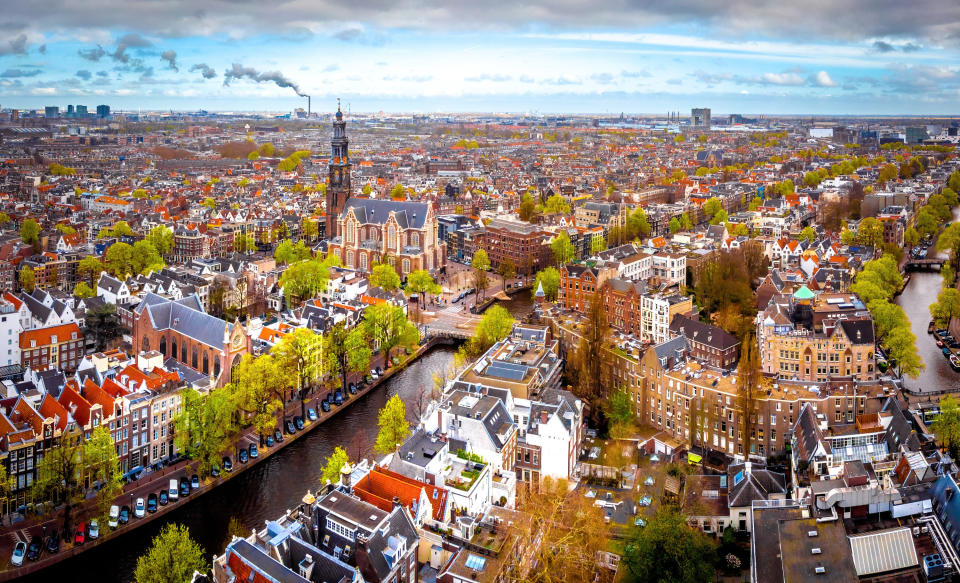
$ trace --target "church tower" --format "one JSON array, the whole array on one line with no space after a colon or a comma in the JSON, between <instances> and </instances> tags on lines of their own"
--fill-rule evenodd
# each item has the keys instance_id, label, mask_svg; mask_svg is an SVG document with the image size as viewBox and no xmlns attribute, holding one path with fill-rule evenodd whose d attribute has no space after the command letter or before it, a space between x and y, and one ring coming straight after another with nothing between
<instances>
[{"instance_id":1,"label":"church tower","mask_svg":"<svg viewBox=\"0 0 960 583\"><path fill-rule=\"evenodd\" d=\"M345 132L345 123L338 101L338 107L333 124L333 136L331 140L331 160L329 166L329 177L326 195L326 237L330 239L338 235L337 231L338 219L345 206L347 198L351 195L351 165L349 159L348 139Z\"/></svg>"}]
</instances>

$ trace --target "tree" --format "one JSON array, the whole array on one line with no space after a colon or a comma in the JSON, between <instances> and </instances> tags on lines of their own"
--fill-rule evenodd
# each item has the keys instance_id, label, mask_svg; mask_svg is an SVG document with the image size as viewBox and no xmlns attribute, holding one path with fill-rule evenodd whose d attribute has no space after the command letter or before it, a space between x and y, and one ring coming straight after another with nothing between
<instances>
[{"instance_id":1,"label":"tree","mask_svg":"<svg viewBox=\"0 0 960 583\"><path fill-rule=\"evenodd\" d=\"M895 165L891 164L887 164L883 166L878 174L877 181L884 184L887 182L896 179L898 176L898 169Z\"/></svg>"},{"instance_id":2,"label":"tree","mask_svg":"<svg viewBox=\"0 0 960 583\"><path fill-rule=\"evenodd\" d=\"M816 238L816 234L812 226L807 226L802 229L798 239L811 242Z\"/></svg>"},{"instance_id":3,"label":"tree","mask_svg":"<svg viewBox=\"0 0 960 583\"><path fill-rule=\"evenodd\" d=\"M576 250L565 231L563 231L551 241L550 246L558 267L561 267L569 263L575 258Z\"/></svg>"},{"instance_id":4,"label":"tree","mask_svg":"<svg viewBox=\"0 0 960 583\"><path fill-rule=\"evenodd\" d=\"M71 524L71 512L74 506L82 501L86 490L83 481L84 474L83 459L83 437L81 431L72 423L61 435L58 444L45 450L42 458L38 461L36 469L36 479L32 487L32 492L34 500L51 502L55 505L62 505L63 509L62 531L65 537L72 535Z\"/></svg>"},{"instance_id":5,"label":"tree","mask_svg":"<svg viewBox=\"0 0 960 583\"><path fill-rule=\"evenodd\" d=\"M327 374L340 376L340 386L346 388L347 384L347 376L349 372L357 372L361 373L368 370L372 354L364 326L358 326L348 330L342 321L333 326L327 336L324 343L327 362Z\"/></svg>"},{"instance_id":6,"label":"tree","mask_svg":"<svg viewBox=\"0 0 960 583\"><path fill-rule=\"evenodd\" d=\"M711 219L722 209L722 203L720 199L716 197L712 197L706 201L703 205L703 211L706 216Z\"/></svg>"},{"instance_id":7,"label":"tree","mask_svg":"<svg viewBox=\"0 0 960 583\"><path fill-rule=\"evenodd\" d=\"M323 376L323 354L322 337L307 328L299 328L284 336L270 351L276 359L278 365L283 372L283 376L293 380L292 386L296 389L301 402L301 416L306 419L306 404L305 400L308 390L312 389L312 383Z\"/></svg>"},{"instance_id":8,"label":"tree","mask_svg":"<svg viewBox=\"0 0 960 583\"><path fill-rule=\"evenodd\" d=\"M909 226L904 233L904 241L912 247L918 245L920 238L920 236L916 228L912 226Z\"/></svg>"},{"instance_id":9,"label":"tree","mask_svg":"<svg viewBox=\"0 0 960 583\"><path fill-rule=\"evenodd\" d=\"M374 448L377 452L385 455L394 452L406 440L410 433L409 424L407 420L405 406L399 396L395 393L378 413L378 423L379 429Z\"/></svg>"},{"instance_id":10,"label":"tree","mask_svg":"<svg viewBox=\"0 0 960 583\"><path fill-rule=\"evenodd\" d=\"M336 446L332 454L328 457L322 470L321 479L321 483L325 484L328 482L335 484L339 482L341 469L349 462L349 457L345 449L340 446Z\"/></svg>"},{"instance_id":11,"label":"tree","mask_svg":"<svg viewBox=\"0 0 960 583\"><path fill-rule=\"evenodd\" d=\"M955 460L960 453L960 403L953 395L946 395L939 402L939 413L932 423L932 429L941 447L946 449Z\"/></svg>"},{"instance_id":12,"label":"tree","mask_svg":"<svg viewBox=\"0 0 960 583\"><path fill-rule=\"evenodd\" d=\"M277 426L277 411L283 411L283 399L290 379L283 377L275 358L270 353L256 357L246 354L232 373L232 383L239 408L247 414L252 425L262 441L264 435L272 433Z\"/></svg>"},{"instance_id":13,"label":"tree","mask_svg":"<svg viewBox=\"0 0 960 583\"><path fill-rule=\"evenodd\" d=\"M108 271L115 277L120 280L125 280L128 276L132 274L133 260L133 247L127 243L117 242L110 246L105 254L105 265Z\"/></svg>"},{"instance_id":14,"label":"tree","mask_svg":"<svg viewBox=\"0 0 960 583\"><path fill-rule=\"evenodd\" d=\"M304 238L310 241L316 240L319 235L319 221L307 217L302 218L301 230Z\"/></svg>"},{"instance_id":15,"label":"tree","mask_svg":"<svg viewBox=\"0 0 960 583\"><path fill-rule=\"evenodd\" d=\"M952 318L960 318L960 290L951 287L942 290L938 296L937 302L930 305L929 309L934 318L940 323L946 325Z\"/></svg>"},{"instance_id":16,"label":"tree","mask_svg":"<svg viewBox=\"0 0 960 583\"><path fill-rule=\"evenodd\" d=\"M877 247L883 244L883 224L873 217L868 217L861 220L857 230L857 240L860 244L873 247Z\"/></svg>"},{"instance_id":17,"label":"tree","mask_svg":"<svg viewBox=\"0 0 960 583\"><path fill-rule=\"evenodd\" d=\"M210 567L205 560L203 548L191 538L188 527L174 523L165 525L154 539L146 554L138 558L134 575L137 583L183 583L191 580L195 572L206 573Z\"/></svg>"},{"instance_id":18,"label":"tree","mask_svg":"<svg viewBox=\"0 0 960 583\"><path fill-rule=\"evenodd\" d=\"M545 301L552 302L557 301L560 283L560 273L555 267L547 267L537 273L534 284L531 289L531 293L534 297L538 288L542 285L545 296Z\"/></svg>"},{"instance_id":19,"label":"tree","mask_svg":"<svg viewBox=\"0 0 960 583\"><path fill-rule=\"evenodd\" d=\"M689 230L693 228L692 220L687 212L681 213L680 220L681 230Z\"/></svg>"},{"instance_id":20,"label":"tree","mask_svg":"<svg viewBox=\"0 0 960 583\"><path fill-rule=\"evenodd\" d=\"M256 242L253 236L249 234L244 234L237 232L234 238L234 250L239 253L248 253L257 249Z\"/></svg>"},{"instance_id":21,"label":"tree","mask_svg":"<svg viewBox=\"0 0 960 583\"><path fill-rule=\"evenodd\" d=\"M611 530L603 514L603 510L576 491L571 490L566 480L556 480L546 476L537 488L518 488L517 496L518 518L512 527L519 541L538 541L530 546L531 557L518 553L511 555L513 573L521 575L516 580L532 583L551 583L557 581L584 583L600 580L605 567L598 562L598 555L607 552L611 544Z\"/></svg>"},{"instance_id":22,"label":"tree","mask_svg":"<svg viewBox=\"0 0 960 583\"><path fill-rule=\"evenodd\" d=\"M512 258L506 258L501 263L496 272L501 276L502 282L502 287L506 289L506 280L515 278L517 274L517 268Z\"/></svg>"},{"instance_id":23,"label":"tree","mask_svg":"<svg viewBox=\"0 0 960 583\"><path fill-rule=\"evenodd\" d=\"M0 212L0 225L5 225L10 222L11 222L11 219L8 214L4 212Z\"/></svg>"},{"instance_id":24,"label":"tree","mask_svg":"<svg viewBox=\"0 0 960 583\"><path fill-rule=\"evenodd\" d=\"M425 297L427 293L438 294L442 293L442 289L435 281L428 271L422 269L411 272L407 277L407 284L405 288L406 294L411 295L418 294L420 305L425 305Z\"/></svg>"},{"instance_id":25,"label":"tree","mask_svg":"<svg viewBox=\"0 0 960 583\"><path fill-rule=\"evenodd\" d=\"M374 287L379 287L388 291L393 291L399 288L401 284L401 279L393 266L384 263L374 265L368 278L369 284Z\"/></svg>"},{"instance_id":26,"label":"tree","mask_svg":"<svg viewBox=\"0 0 960 583\"><path fill-rule=\"evenodd\" d=\"M626 387L621 386L612 392L604 407L604 414L605 414L609 433L611 438L618 439L625 437L634 422L634 410L633 397L631 393Z\"/></svg>"},{"instance_id":27,"label":"tree","mask_svg":"<svg viewBox=\"0 0 960 583\"><path fill-rule=\"evenodd\" d=\"M487 272L490 268L490 261L487 253L484 249L480 249L475 252L471 261L471 266L473 269L473 282L477 292L475 299L475 305L476 305L482 292L488 287L489 283Z\"/></svg>"},{"instance_id":28,"label":"tree","mask_svg":"<svg viewBox=\"0 0 960 583\"><path fill-rule=\"evenodd\" d=\"M916 337L908 327L900 327L890 332L881 344L888 352L889 357L897 361L898 376L906 375L916 379L925 367L916 347Z\"/></svg>"},{"instance_id":29,"label":"tree","mask_svg":"<svg viewBox=\"0 0 960 583\"><path fill-rule=\"evenodd\" d=\"M609 386L612 352L611 332L609 327L603 302L606 285L590 296L586 312L578 330L579 339L570 359L575 378L574 393L589 405L594 422L600 421L601 403L606 399Z\"/></svg>"},{"instance_id":30,"label":"tree","mask_svg":"<svg viewBox=\"0 0 960 583\"><path fill-rule=\"evenodd\" d=\"M106 305L89 310L85 314L85 328L84 332L85 336L92 336L95 340L95 346L97 351L101 351L105 350L109 342L122 336L127 330L121 326L119 317L116 313L116 308L114 304L104 304Z\"/></svg>"},{"instance_id":31,"label":"tree","mask_svg":"<svg viewBox=\"0 0 960 583\"><path fill-rule=\"evenodd\" d=\"M146 240L136 241L131 250L130 267L132 272L138 274L148 275L152 272L159 271L165 266L165 264L160 254L153 244ZM121 244L122 243L118 243L113 246Z\"/></svg>"},{"instance_id":32,"label":"tree","mask_svg":"<svg viewBox=\"0 0 960 583\"><path fill-rule=\"evenodd\" d=\"M97 293L85 282L80 282L75 285L73 292L73 295L78 298L83 299L94 297Z\"/></svg>"},{"instance_id":33,"label":"tree","mask_svg":"<svg viewBox=\"0 0 960 583\"><path fill-rule=\"evenodd\" d=\"M37 246L39 239L40 227L38 223L35 219L30 218L21 223L20 230L21 239L25 244Z\"/></svg>"},{"instance_id":34,"label":"tree","mask_svg":"<svg viewBox=\"0 0 960 583\"><path fill-rule=\"evenodd\" d=\"M479 356L495 343L505 338L511 331L515 322L510 312L500 305L494 305L485 312L475 330L468 351L471 355Z\"/></svg>"},{"instance_id":35,"label":"tree","mask_svg":"<svg viewBox=\"0 0 960 583\"><path fill-rule=\"evenodd\" d=\"M172 230L164 225L159 225L152 228L145 239L162 255L168 254L172 248L173 242L173 234Z\"/></svg>"},{"instance_id":36,"label":"tree","mask_svg":"<svg viewBox=\"0 0 960 583\"><path fill-rule=\"evenodd\" d=\"M743 341L737 374L739 417L738 429L742 434L743 454L748 460L750 455L756 453L753 442L755 437L756 425L759 414L757 408L758 397L760 392L761 366L756 341L752 334L747 334Z\"/></svg>"},{"instance_id":37,"label":"tree","mask_svg":"<svg viewBox=\"0 0 960 583\"><path fill-rule=\"evenodd\" d=\"M339 259L331 253L325 258L318 256L308 261L300 261L293 264L284 271L280 278L279 285L283 290L286 301L293 306L298 305L304 300L315 297L326 289L329 281L329 272L330 268L339 264Z\"/></svg>"},{"instance_id":38,"label":"tree","mask_svg":"<svg viewBox=\"0 0 960 583\"><path fill-rule=\"evenodd\" d=\"M545 212L549 214L561 214L566 215L570 214L571 209L569 204L564 197L558 194L555 194L549 197L544 205Z\"/></svg>"},{"instance_id":39,"label":"tree","mask_svg":"<svg viewBox=\"0 0 960 583\"><path fill-rule=\"evenodd\" d=\"M518 208L518 215L521 220L532 223L534 222L537 214L536 204L529 192L523 195L522 200Z\"/></svg>"},{"instance_id":40,"label":"tree","mask_svg":"<svg viewBox=\"0 0 960 583\"><path fill-rule=\"evenodd\" d=\"M643 208L638 206L634 211L627 216L625 227L625 236L627 240L631 240L648 236L651 230L647 217Z\"/></svg>"},{"instance_id":41,"label":"tree","mask_svg":"<svg viewBox=\"0 0 960 583\"><path fill-rule=\"evenodd\" d=\"M925 206L918 211L914 226L921 236L933 236L936 232L939 226L939 219L933 210Z\"/></svg>"},{"instance_id":42,"label":"tree","mask_svg":"<svg viewBox=\"0 0 960 583\"><path fill-rule=\"evenodd\" d=\"M626 566L632 580L662 583L699 583L713 581L715 572L711 559L715 553L715 544L706 535L688 525L685 518L675 509L663 505L645 526L632 528L627 536L621 561Z\"/></svg>"},{"instance_id":43,"label":"tree","mask_svg":"<svg viewBox=\"0 0 960 583\"><path fill-rule=\"evenodd\" d=\"M668 226L671 234L675 234L681 230L680 220L676 217L672 217L669 222Z\"/></svg>"},{"instance_id":44,"label":"tree","mask_svg":"<svg viewBox=\"0 0 960 583\"><path fill-rule=\"evenodd\" d=\"M104 270L104 265L96 256L87 256L80 260L77 266L77 272L79 276L88 275L89 277L90 286L92 287L96 285L96 281Z\"/></svg>"},{"instance_id":45,"label":"tree","mask_svg":"<svg viewBox=\"0 0 960 583\"><path fill-rule=\"evenodd\" d=\"M198 462L198 470L201 475L207 476L215 465L219 465L222 452L230 446L238 428L236 422L237 402L234 395L234 387L229 386L202 395L192 388L188 388L181 392L182 398L182 408L174 418L174 442L177 449Z\"/></svg>"},{"instance_id":46,"label":"tree","mask_svg":"<svg viewBox=\"0 0 960 583\"><path fill-rule=\"evenodd\" d=\"M72 226L62 223L57 223L56 228L61 234L66 235L72 235L76 233L76 230Z\"/></svg>"},{"instance_id":47,"label":"tree","mask_svg":"<svg viewBox=\"0 0 960 583\"><path fill-rule=\"evenodd\" d=\"M727 222L729 217L727 211L722 209L716 213L710 221L710 225L718 225L723 224Z\"/></svg>"},{"instance_id":48,"label":"tree","mask_svg":"<svg viewBox=\"0 0 960 583\"><path fill-rule=\"evenodd\" d=\"M21 287L25 292L30 293L34 291L35 287L35 272L31 267L24 265L19 272L19 282Z\"/></svg>"},{"instance_id":49,"label":"tree","mask_svg":"<svg viewBox=\"0 0 960 583\"><path fill-rule=\"evenodd\" d=\"M364 312L364 324L369 338L384 352L384 356L389 366L391 351L398 346L414 347L419 341L419 330L407 318L402 308L389 303L382 303L367 308Z\"/></svg>"},{"instance_id":50,"label":"tree","mask_svg":"<svg viewBox=\"0 0 960 583\"><path fill-rule=\"evenodd\" d=\"M591 254L597 254L607 249L607 243L605 237L602 235L594 235L591 240Z\"/></svg>"},{"instance_id":51,"label":"tree","mask_svg":"<svg viewBox=\"0 0 960 583\"><path fill-rule=\"evenodd\" d=\"M302 240L295 244L289 239L284 239L277 247L274 252L274 256L277 262L283 264L291 264L300 261L306 260L312 258L312 251L305 244Z\"/></svg>"},{"instance_id":52,"label":"tree","mask_svg":"<svg viewBox=\"0 0 960 583\"><path fill-rule=\"evenodd\" d=\"M111 433L104 424L94 428L91 438L83 447L82 458L90 479L99 484L97 492L97 501L101 516L106 517L110 507L123 490L123 483L120 462Z\"/></svg>"}]
</instances>

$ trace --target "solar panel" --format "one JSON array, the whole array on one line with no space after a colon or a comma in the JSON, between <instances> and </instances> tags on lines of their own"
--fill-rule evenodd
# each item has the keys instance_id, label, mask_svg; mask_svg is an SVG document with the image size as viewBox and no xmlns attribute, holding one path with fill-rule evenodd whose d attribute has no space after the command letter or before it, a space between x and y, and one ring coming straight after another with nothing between
<instances>
[{"instance_id":1,"label":"solar panel","mask_svg":"<svg viewBox=\"0 0 960 583\"><path fill-rule=\"evenodd\" d=\"M482 571L485 565L486 558L481 557L473 554L469 554L465 563L466 568L475 571Z\"/></svg>"}]
</instances>

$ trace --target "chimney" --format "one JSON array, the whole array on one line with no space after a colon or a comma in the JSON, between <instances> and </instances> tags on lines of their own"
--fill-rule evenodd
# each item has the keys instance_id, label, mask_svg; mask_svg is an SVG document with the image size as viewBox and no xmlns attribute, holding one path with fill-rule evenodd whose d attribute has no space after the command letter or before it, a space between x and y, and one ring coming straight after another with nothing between
<instances>
[{"instance_id":1,"label":"chimney","mask_svg":"<svg viewBox=\"0 0 960 583\"><path fill-rule=\"evenodd\" d=\"M545 410L541 411L540 420L540 424L544 424L548 423L549 416L548 411Z\"/></svg>"},{"instance_id":2,"label":"chimney","mask_svg":"<svg viewBox=\"0 0 960 583\"><path fill-rule=\"evenodd\" d=\"M392 499L393 507L396 508L401 508L402 506L399 496L394 496Z\"/></svg>"},{"instance_id":3,"label":"chimney","mask_svg":"<svg viewBox=\"0 0 960 583\"><path fill-rule=\"evenodd\" d=\"M351 477L352 469L348 461L342 467L340 471L340 479L343 486L348 492L352 491Z\"/></svg>"}]
</instances>

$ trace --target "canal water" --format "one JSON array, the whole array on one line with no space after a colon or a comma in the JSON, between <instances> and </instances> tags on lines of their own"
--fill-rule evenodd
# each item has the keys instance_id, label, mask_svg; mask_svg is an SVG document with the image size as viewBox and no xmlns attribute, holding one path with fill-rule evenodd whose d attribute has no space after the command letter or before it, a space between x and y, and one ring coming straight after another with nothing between
<instances>
[{"instance_id":1,"label":"canal water","mask_svg":"<svg viewBox=\"0 0 960 583\"><path fill-rule=\"evenodd\" d=\"M496 300L494 304L502 306L508 310L517 320L522 320L526 316L533 313L534 309L534 301L529 290L523 290L511 296L509 300Z\"/></svg>"},{"instance_id":2,"label":"canal water","mask_svg":"<svg viewBox=\"0 0 960 583\"><path fill-rule=\"evenodd\" d=\"M96 580L103 583L126 583L132 581L137 558L144 552L166 522L176 522L188 526L192 536L203 548L207 557L222 553L225 547L230 517L237 517L246 529L262 528L265 521L278 517L287 509L296 506L308 489L316 492L325 460L337 445L345 447L352 458L356 460L358 448L368 458L377 433L376 414L390 396L398 393L408 404L408 413L412 418L411 403L423 385L433 386L433 374L453 365L454 348L439 346L309 434L243 474L205 494L199 500L186 503L165 517L21 580L25 582L70 581L85 580L84 575L96 574Z\"/></svg>"},{"instance_id":3,"label":"canal water","mask_svg":"<svg viewBox=\"0 0 960 583\"><path fill-rule=\"evenodd\" d=\"M936 344L932 335L927 333L927 327L931 318L929 306L936 302L942 286L942 278L939 273L927 272L912 272L910 281L896 301L903 308L911 322L911 328L917 339L917 349L926 367L915 380L905 376L904 385L913 391L937 391L950 388L956 388L960 383L960 374L952 370L949 361L943 357L941 350ZM960 207L953 209L953 221L960 221ZM945 252L937 255L945 257Z\"/></svg>"}]
</instances>

